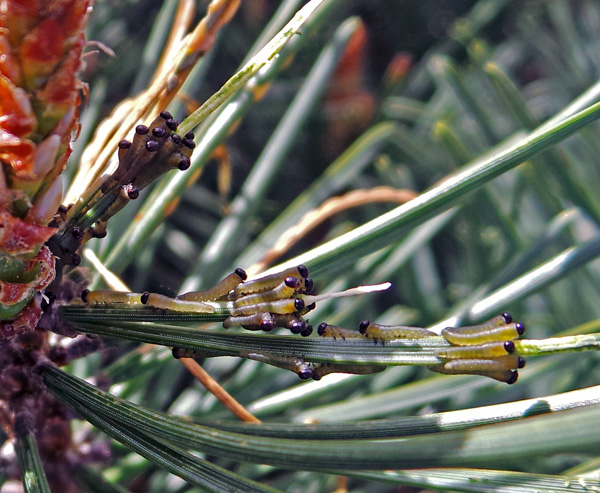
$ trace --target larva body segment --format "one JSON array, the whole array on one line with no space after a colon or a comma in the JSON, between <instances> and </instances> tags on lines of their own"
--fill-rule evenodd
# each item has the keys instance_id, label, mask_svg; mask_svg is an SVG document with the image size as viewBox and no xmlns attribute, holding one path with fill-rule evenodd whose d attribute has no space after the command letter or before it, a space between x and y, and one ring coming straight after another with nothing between
<instances>
[{"instance_id":1,"label":"larva body segment","mask_svg":"<svg viewBox=\"0 0 600 493\"><path fill-rule=\"evenodd\" d=\"M234 291L235 297L272 290L282 283L288 277L295 277L300 280L302 287L305 285L304 279L308 278L308 269L303 265L286 269L278 273L247 281L237 286Z\"/></svg>"},{"instance_id":2,"label":"larva body segment","mask_svg":"<svg viewBox=\"0 0 600 493\"><path fill-rule=\"evenodd\" d=\"M318 326L317 331L318 335L325 337L331 337L335 340L340 339L344 340L347 338L365 338L360 332L328 324L323 322Z\"/></svg>"},{"instance_id":3,"label":"larva body segment","mask_svg":"<svg viewBox=\"0 0 600 493\"><path fill-rule=\"evenodd\" d=\"M435 336L438 334L423 328L397 325L389 326L378 324L365 320L359 324L359 332L366 337L374 339L376 341L383 341L397 339L420 339Z\"/></svg>"},{"instance_id":4,"label":"larva body segment","mask_svg":"<svg viewBox=\"0 0 600 493\"><path fill-rule=\"evenodd\" d=\"M81 297L84 302L91 304L98 304L121 303L133 305L141 305L141 293L123 292L118 292L110 290L96 290L94 291L84 290Z\"/></svg>"},{"instance_id":5,"label":"larva body segment","mask_svg":"<svg viewBox=\"0 0 600 493\"><path fill-rule=\"evenodd\" d=\"M304 301L299 298L288 299L278 300L271 302L258 303L253 305L244 306L236 308L235 307L231 310L231 314L234 316L250 315L259 312L268 312L276 314L286 314L299 312L304 309L305 305Z\"/></svg>"},{"instance_id":6,"label":"larva body segment","mask_svg":"<svg viewBox=\"0 0 600 493\"><path fill-rule=\"evenodd\" d=\"M142 303L146 305L154 308L168 310L177 312L194 313L214 313L215 309L210 305L200 302L187 301L171 298L167 296L155 293L144 292L140 298Z\"/></svg>"},{"instance_id":7,"label":"larva body segment","mask_svg":"<svg viewBox=\"0 0 600 493\"><path fill-rule=\"evenodd\" d=\"M451 360L441 364L428 366L430 370L446 374L468 374L484 376L503 382L510 384L515 383L518 377L517 369L525 367L525 359L519 356L511 355L492 359L479 359Z\"/></svg>"},{"instance_id":8,"label":"larva body segment","mask_svg":"<svg viewBox=\"0 0 600 493\"><path fill-rule=\"evenodd\" d=\"M435 354L438 358L445 359L483 359L496 358L509 355L515 351L515 344L511 341L498 341L472 346L456 346L438 349Z\"/></svg>"},{"instance_id":9,"label":"larva body segment","mask_svg":"<svg viewBox=\"0 0 600 493\"><path fill-rule=\"evenodd\" d=\"M509 324L513 322L513 316L508 312L503 312L503 313L489 320L482 323L477 326L472 327L476 327L489 328Z\"/></svg>"},{"instance_id":10,"label":"larva body segment","mask_svg":"<svg viewBox=\"0 0 600 493\"><path fill-rule=\"evenodd\" d=\"M444 369L449 371L458 372L464 371L469 373L475 371L494 372L499 371L519 369L525 367L525 360L523 357L515 355L510 355L491 359L469 359L451 360L444 363L443 364Z\"/></svg>"},{"instance_id":11,"label":"larva body segment","mask_svg":"<svg viewBox=\"0 0 600 493\"><path fill-rule=\"evenodd\" d=\"M367 365L345 364L323 363L313 365L312 374L312 378L315 380L320 380L325 375L332 373L346 373L362 375L377 373L384 371L387 367L384 365Z\"/></svg>"},{"instance_id":12,"label":"larva body segment","mask_svg":"<svg viewBox=\"0 0 600 493\"><path fill-rule=\"evenodd\" d=\"M251 305L264 302L270 302L286 298L289 298L295 294L300 287L301 284L297 277L291 276L287 276L285 280L273 289L266 291L243 296L234 300L234 307L239 307Z\"/></svg>"},{"instance_id":13,"label":"larva body segment","mask_svg":"<svg viewBox=\"0 0 600 493\"><path fill-rule=\"evenodd\" d=\"M293 334L299 334L305 332L307 328L307 323L299 318L294 314L274 314L272 315L275 325L275 326L289 329Z\"/></svg>"},{"instance_id":14,"label":"larva body segment","mask_svg":"<svg viewBox=\"0 0 600 493\"><path fill-rule=\"evenodd\" d=\"M460 368L456 369L452 368L447 368L446 364L433 365L429 365L428 369L435 372L451 375L466 374L483 376L494 379L494 380L506 383L510 385L516 382L518 378L518 372L515 370L505 370L489 371L473 369L474 370L467 370Z\"/></svg>"},{"instance_id":15,"label":"larva body segment","mask_svg":"<svg viewBox=\"0 0 600 493\"><path fill-rule=\"evenodd\" d=\"M123 140L119 142L118 147L118 157L119 161L123 161L128 150L131 146L131 142L127 140Z\"/></svg>"},{"instance_id":16,"label":"larva body segment","mask_svg":"<svg viewBox=\"0 0 600 493\"><path fill-rule=\"evenodd\" d=\"M123 183L121 180L131 168L132 164L144 147L148 138L149 128L143 125L138 125L135 129L135 133L131 142L127 141L121 141L119 144L118 158L119 156L119 164L116 171L111 176L111 180L103 185L102 190L105 192L113 185L117 183Z\"/></svg>"},{"instance_id":17,"label":"larva body segment","mask_svg":"<svg viewBox=\"0 0 600 493\"><path fill-rule=\"evenodd\" d=\"M125 185L119 185L109 193L113 194L114 199L110 205L102 215L98 218L97 222L101 223L105 222L126 206L130 200L134 200L138 198L139 194L138 188L130 184Z\"/></svg>"},{"instance_id":18,"label":"larva body segment","mask_svg":"<svg viewBox=\"0 0 600 493\"><path fill-rule=\"evenodd\" d=\"M497 341L511 341L517 339L525 332L525 326L521 323L511 323L497 326L486 326L486 323L479 326L470 326L458 328L448 327L442 330L442 336L449 342L454 345L463 346L477 345Z\"/></svg>"},{"instance_id":19,"label":"larva body segment","mask_svg":"<svg viewBox=\"0 0 600 493\"><path fill-rule=\"evenodd\" d=\"M240 356L243 357L268 364L273 366L291 371L295 373L303 380L311 378L312 374L312 369L309 363L305 362L303 358L292 356L284 356L267 353L240 353Z\"/></svg>"},{"instance_id":20,"label":"larva body segment","mask_svg":"<svg viewBox=\"0 0 600 493\"><path fill-rule=\"evenodd\" d=\"M159 147L159 145L149 133L149 128L144 125L138 125L135 130L135 133L130 146L123 159L120 163L116 171L112 176L119 183L123 184L131 182L142 166L152 159ZM157 144L150 144L154 142Z\"/></svg>"},{"instance_id":21,"label":"larva body segment","mask_svg":"<svg viewBox=\"0 0 600 493\"><path fill-rule=\"evenodd\" d=\"M238 285L245 280L247 276L245 271L239 268L227 276L211 289L200 291L190 292L177 296L177 299L185 301L201 302L202 301L215 301L224 298Z\"/></svg>"},{"instance_id":22,"label":"larva body segment","mask_svg":"<svg viewBox=\"0 0 600 493\"><path fill-rule=\"evenodd\" d=\"M222 324L224 328L228 328L236 326L240 326L248 330L258 330L269 331L276 327L276 324L272 314L265 312L260 313L255 313L251 315L241 316L229 316Z\"/></svg>"},{"instance_id":23,"label":"larva body segment","mask_svg":"<svg viewBox=\"0 0 600 493\"><path fill-rule=\"evenodd\" d=\"M124 174L120 181L123 183L134 183L140 190L144 188L152 181L161 174L151 169L149 164L157 155L160 148L160 144L153 140L148 140L143 148L134 159L129 170Z\"/></svg>"}]
</instances>

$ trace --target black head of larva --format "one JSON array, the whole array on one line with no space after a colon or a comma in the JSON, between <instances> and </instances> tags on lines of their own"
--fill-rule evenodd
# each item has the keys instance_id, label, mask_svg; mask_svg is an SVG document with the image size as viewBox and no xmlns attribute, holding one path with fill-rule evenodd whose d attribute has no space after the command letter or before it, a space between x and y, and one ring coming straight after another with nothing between
<instances>
[{"instance_id":1,"label":"black head of larva","mask_svg":"<svg viewBox=\"0 0 600 493\"><path fill-rule=\"evenodd\" d=\"M515 350L515 346L513 341L505 341L503 345L507 353L513 353Z\"/></svg>"},{"instance_id":2,"label":"black head of larva","mask_svg":"<svg viewBox=\"0 0 600 493\"><path fill-rule=\"evenodd\" d=\"M190 139L185 138L182 140L182 144L188 148L190 149L194 149L196 145L194 141Z\"/></svg>"},{"instance_id":3,"label":"black head of larva","mask_svg":"<svg viewBox=\"0 0 600 493\"><path fill-rule=\"evenodd\" d=\"M160 117L164 119L164 120L168 120L173 118L172 115L169 111L163 111L160 113Z\"/></svg>"},{"instance_id":4,"label":"black head of larva","mask_svg":"<svg viewBox=\"0 0 600 493\"><path fill-rule=\"evenodd\" d=\"M524 324L520 323L515 323L515 328L517 332L519 335L523 335L524 334L526 330Z\"/></svg>"},{"instance_id":5,"label":"black head of larva","mask_svg":"<svg viewBox=\"0 0 600 493\"><path fill-rule=\"evenodd\" d=\"M166 136L167 132L164 128L160 127L156 127L152 129L152 135L158 138L163 138Z\"/></svg>"},{"instance_id":6,"label":"black head of larva","mask_svg":"<svg viewBox=\"0 0 600 493\"><path fill-rule=\"evenodd\" d=\"M297 298L294 301L294 306L297 311L304 309L305 305L305 303L303 299Z\"/></svg>"},{"instance_id":7,"label":"black head of larva","mask_svg":"<svg viewBox=\"0 0 600 493\"><path fill-rule=\"evenodd\" d=\"M313 376L313 372L308 368L304 368L300 370L299 369L298 375L301 380L306 380L312 377Z\"/></svg>"},{"instance_id":8,"label":"black head of larva","mask_svg":"<svg viewBox=\"0 0 600 493\"><path fill-rule=\"evenodd\" d=\"M242 280L246 280L247 278L247 274L245 270L241 268L236 268L234 272L235 272L235 274L239 276Z\"/></svg>"},{"instance_id":9,"label":"black head of larva","mask_svg":"<svg viewBox=\"0 0 600 493\"><path fill-rule=\"evenodd\" d=\"M148 140L145 144L145 149L150 152L156 152L159 150L160 146L159 142L158 142L154 140Z\"/></svg>"},{"instance_id":10,"label":"black head of larva","mask_svg":"<svg viewBox=\"0 0 600 493\"><path fill-rule=\"evenodd\" d=\"M82 238L84 234L82 229L79 227L75 226L72 230L71 233L74 238L78 240Z\"/></svg>"},{"instance_id":11,"label":"black head of larva","mask_svg":"<svg viewBox=\"0 0 600 493\"><path fill-rule=\"evenodd\" d=\"M513 319L512 315L508 312L503 312L501 315L504 319L507 324L512 323Z\"/></svg>"},{"instance_id":12,"label":"black head of larva","mask_svg":"<svg viewBox=\"0 0 600 493\"><path fill-rule=\"evenodd\" d=\"M142 293L140 300L142 304L146 304L148 301L150 294L147 290L146 292Z\"/></svg>"},{"instance_id":13,"label":"black head of larva","mask_svg":"<svg viewBox=\"0 0 600 493\"><path fill-rule=\"evenodd\" d=\"M307 325L305 329L300 332L300 335L303 337L307 337L311 335L313 331L313 329L312 325Z\"/></svg>"},{"instance_id":14,"label":"black head of larva","mask_svg":"<svg viewBox=\"0 0 600 493\"><path fill-rule=\"evenodd\" d=\"M522 357L518 357L517 360L517 365L519 369L525 368L526 362L525 358Z\"/></svg>"},{"instance_id":15,"label":"black head of larva","mask_svg":"<svg viewBox=\"0 0 600 493\"><path fill-rule=\"evenodd\" d=\"M301 320L293 320L289 323L288 327L289 329L295 331L292 333L301 333L306 330L307 326L306 322Z\"/></svg>"},{"instance_id":16,"label":"black head of larva","mask_svg":"<svg viewBox=\"0 0 600 493\"><path fill-rule=\"evenodd\" d=\"M177 166L179 170L184 171L188 169L190 167L191 163L190 159L186 157L183 157L179 162Z\"/></svg>"},{"instance_id":17,"label":"black head of larva","mask_svg":"<svg viewBox=\"0 0 600 493\"><path fill-rule=\"evenodd\" d=\"M179 135L174 133L174 134L171 135L171 139L174 143L178 145L181 144L182 140L182 139Z\"/></svg>"},{"instance_id":18,"label":"black head of larva","mask_svg":"<svg viewBox=\"0 0 600 493\"><path fill-rule=\"evenodd\" d=\"M127 140L121 140L118 145L119 148L122 149L127 149L131 147L131 142L130 142Z\"/></svg>"},{"instance_id":19,"label":"black head of larva","mask_svg":"<svg viewBox=\"0 0 600 493\"><path fill-rule=\"evenodd\" d=\"M149 133L149 129L147 126L143 125L138 125L137 127L136 125L135 131L136 133L141 135L145 135Z\"/></svg>"},{"instance_id":20,"label":"black head of larva","mask_svg":"<svg viewBox=\"0 0 600 493\"><path fill-rule=\"evenodd\" d=\"M166 120L166 124L169 129L173 131L176 131L178 126L178 123L173 119L171 118Z\"/></svg>"},{"instance_id":21,"label":"black head of larva","mask_svg":"<svg viewBox=\"0 0 600 493\"><path fill-rule=\"evenodd\" d=\"M300 282L297 278L293 276L288 276L290 277L286 277L284 281L286 285L287 286L295 289L299 287L300 286Z\"/></svg>"},{"instance_id":22,"label":"black head of larva","mask_svg":"<svg viewBox=\"0 0 600 493\"><path fill-rule=\"evenodd\" d=\"M365 334L368 327L370 323L371 322L367 320L363 320L359 325L359 331L361 334Z\"/></svg>"},{"instance_id":23,"label":"black head of larva","mask_svg":"<svg viewBox=\"0 0 600 493\"><path fill-rule=\"evenodd\" d=\"M303 278L307 278L309 274L308 269L305 265L301 264L297 267L299 273Z\"/></svg>"},{"instance_id":24,"label":"black head of larva","mask_svg":"<svg viewBox=\"0 0 600 493\"><path fill-rule=\"evenodd\" d=\"M81 294L81 298L84 303L87 303L90 291L89 289L84 289Z\"/></svg>"},{"instance_id":25,"label":"black head of larva","mask_svg":"<svg viewBox=\"0 0 600 493\"><path fill-rule=\"evenodd\" d=\"M518 377L518 373L517 371L513 371L511 375L507 381L505 382L510 385L511 385L515 383L517 381Z\"/></svg>"},{"instance_id":26,"label":"black head of larva","mask_svg":"<svg viewBox=\"0 0 600 493\"><path fill-rule=\"evenodd\" d=\"M321 322L317 328L317 334L321 336L323 335L326 327L327 327L327 323L323 322L322 324Z\"/></svg>"},{"instance_id":27,"label":"black head of larva","mask_svg":"<svg viewBox=\"0 0 600 493\"><path fill-rule=\"evenodd\" d=\"M289 326L289 329L292 334L300 334L304 329L305 331L305 325L299 324L293 324Z\"/></svg>"},{"instance_id":28,"label":"black head of larva","mask_svg":"<svg viewBox=\"0 0 600 493\"><path fill-rule=\"evenodd\" d=\"M193 132L188 132L185 136L186 140L187 139L193 140L195 137L195 136Z\"/></svg>"},{"instance_id":29,"label":"black head of larva","mask_svg":"<svg viewBox=\"0 0 600 493\"><path fill-rule=\"evenodd\" d=\"M132 184L128 184L126 188L126 192L129 199L134 200L138 198L139 196L139 189L135 186Z\"/></svg>"},{"instance_id":30,"label":"black head of larva","mask_svg":"<svg viewBox=\"0 0 600 493\"><path fill-rule=\"evenodd\" d=\"M312 379L316 381L317 381L321 380L322 376L315 372L312 372Z\"/></svg>"},{"instance_id":31,"label":"black head of larva","mask_svg":"<svg viewBox=\"0 0 600 493\"><path fill-rule=\"evenodd\" d=\"M305 290L306 294L312 294L314 287L314 283L312 279L313 278L307 277L305 280L304 285L305 283Z\"/></svg>"},{"instance_id":32,"label":"black head of larva","mask_svg":"<svg viewBox=\"0 0 600 493\"><path fill-rule=\"evenodd\" d=\"M263 320L260 325L262 331L268 332L274 329L275 327L275 322L271 319L266 319L268 320Z\"/></svg>"}]
</instances>

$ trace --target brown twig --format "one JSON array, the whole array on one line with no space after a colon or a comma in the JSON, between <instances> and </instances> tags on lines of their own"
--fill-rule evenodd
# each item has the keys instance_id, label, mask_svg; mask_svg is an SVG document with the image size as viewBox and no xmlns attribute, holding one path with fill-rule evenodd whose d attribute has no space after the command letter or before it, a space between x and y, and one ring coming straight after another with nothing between
<instances>
[{"instance_id":1,"label":"brown twig","mask_svg":"<svg viewBox=\"0 0 600 493\"><path fill-rule=\"evenodd\" d=\"M361 189L352 191L342 196L330 198L317 208L304 215L300 222L283 233L273 248L266 252L262 259L247 270L249 275L253 275L264 270L278 258L287 252L295 243L328 218L345 210L377 202L387 202L404 203L415 198L418 194L411 190L381 186L368 189Z\"/></svg>"},{"instance_id":2,"label":"brown twig","mask_svg":"<svg viewBox=\"0 0 600 493\"><path fill-rule=\"evenodd\" d=\"M260 423L260 420L255 417L250 413L228 393L195 361L191 358L181 358L180 360L199 382L232 412L236 416L242 421L254 423Z\"/></svg>"},{"instance_id":3,"label":"brown twig","mask_svg":"<svg viewBox=\"0 0 600 493\"><path fill-rule=\"evenodd\" d=\"M348 484L348 478L344 476L338 476L337 479L337 486L336 491L335 489L333 493L348 493L348 487L347 482Z\"/></svg>"}]
</instances>

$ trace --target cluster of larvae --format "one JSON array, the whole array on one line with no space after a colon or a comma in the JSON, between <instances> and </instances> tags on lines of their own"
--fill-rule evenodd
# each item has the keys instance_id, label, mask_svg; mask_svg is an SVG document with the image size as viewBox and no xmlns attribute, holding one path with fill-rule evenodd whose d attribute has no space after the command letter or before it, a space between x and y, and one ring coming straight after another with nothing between
<instances>
[{"instance_id":1,"label":"cluster of larvae","mask_svg":"<svg viewBox=\"0 0 600 493\"><path fill-rule=\"evenodd\" d=\"M236 269L211 289L186 293L173 298L161 294L146 292L142 293L116 292L108 290L85 291L81 294L83 301L90 304L125 303L131 305L143 305L157 309L185 313L214 313L219 306L227 306L230 314L223 323L224 328L239 326L249 330L258 330L269 331L277 327L287 328L293 333L308 337L314 329L303 319L304 315L314 308L314 303L306 304L304 297L312 294L313 282L305 265L300 265L275 274L252 280L247 280L246 272L240 268Z\"/></svg>"},{"instance_id":2,"label":"cluster of larvae","mask_svg":"<svg viewBox=\"0 0 600 493\"><path fill-rule=\"evenodd\" d=\"M525 366L525 358L514 354L515 346L513 341L525 333L525 326L521 323L514 323L511 315L505 312L479 325L456 328L448 327L442 330L442 335L452 346L438 349L434 355L444 363L427 366L430 370L446 374L469 374L480 375L511 384L517 382L518 370ZM401 339L420 339L438 336L437 334L424 328L397 325L388 326L366 321L361 322L357 331L323 323L318 326L317 333L321 336L344 340L348 338L371 338L375 343Z\"/></svg>"},{"instance_id":3,"label":"cluster of larvae","mask_svg":"<svg viewBox=\"0 0 600 493\"><path fill-rule=\"evenodd\" d=\"M524 334L525 328L521 322L514 323L512 317L509 313L505 312L480 325L455 328L449 327L442 330L442 336L453 346L437 350L435 355L445 362L441 364L429 366L430 370L446 374L470 374L486 376L495 380L512 384L516 382L518 377L518 369L525 368L525 358L514 354L515 346L514 341Z\"/></svg>"},{"instance_id":4,"label":"cluster of larvae","mask_svg":"<svg viewBox=\"0 0 600 493\"><path fill-rule=\"evenodd\" d=\"M287 328L293 333L308 337L314 329L302 317L315 307L314 303L307 304L302 296L312 294L314 287L313 281L309 276L307 266L300 265L275 274L252 280L238 283L227 295L227 299L233 302L233 307L230 311L231 315L222 323L225 328L240 326L249 330L258 330L269 331L277 327Z\"/></svg>"},{"instance_id":5,"label":"cluster of larvae","mask_svg":"<svg viewBox=\"0 0 600 493\"><path fill-rule=\"evenodd\" d=\"M142 293L118 292L107 290L83 291L81 300L90 305L120 303L150 307L154 309L185 313L213 313L218 305L228 304L230 315L223 321L224 328L239 326L249 330L269 331L277 327L286 328L292 332L306 337L312 334L313 327L302 317L314 308L314 303L307 302L313 293L313 283L306 266L300 265L275 274L256 279L248 280L244 270L238 268L209 290L189 292L173 298L159 294L146 292ZM362 374L379 372L385 369L385 365L359 365L328 363L307 363L303 358L262 352L243 351L238 356L261 362L296 373L303 380L311 378L318 380L328 373L339 372ZM205 352L174 347L173 353L175 357L207 357L212 355Z\"/></svg>"},{"instance_id":6,"label":"cluster of larvae","mask_svg":"<svg viewBox=\"0 0 600 493\"><path fill-rule=\"evenodd\" d=\"M173 298L155 293L134 293L99 290L95 291L85 290L82 294L83 301L89 304L124 303L134 305L143 305L154 309L185 313L214 313L218 307L227 306L230 314L222 323L225 328L237 326L250 330L269 331L277 327L288 328L292 333L310 336L314 328L302 317L314 308L313 285L306 266L300 265L275 274L256 279L248 280L245 270L238 268L209 290L188 292ZM442 330L442 335L451 346L436 349L435 355L442 363L427 366L432 371L448 374L469 374L480 375L511 384L519 378L517 370L525 366L525 359L516 355L514 341L526 331L522 323L513 323L512 316L506 312L480 325L457 328L449 327ZM302 379L319 379L326 374L336 372L367 374L383 371L386 366L377 364L371 365L336 363L308 363L301 357L246 351L238 356L259 361L294 372ZM421 339L440 336L424 328L395 325L387 326L365 320L360 323L358 331L323 323L319 324L317 332L320 336L344 340L348 338L367 338L373 340L375 344L398 339ZM174 348L175 357L210 356L196 351Z\"/></svg>"},{"instance_id":7,"label":"cluster of larvae","mask_svg":"<svg viewBox=\"0 0 600 493\"><path fill-rule=\"evenodd\" d=\"M305 361L302 357L290 356L284 356L267 353L246 352L245 354L240 354L242 357L269 364L273 366L291 371L297 374L301 380L306 380L311 378L314 380L319 380L325 375L332 373L369 374L381 372L385 370L387 366L380 364L372 364L368 365L358 364L334 363L333 362L323 363L310 363Z\"/></svg>"},{"instance_id":8,"label":"cluster of larvae","mask_svg":"<svg viewBox=\"0 0 600 493\"><path fill-rule=\"evenodd\" d=\"M163 111L149 126L137 125L132 141L122 140L118 145L118 167L112 174L101 178L101 185L96 184L90 188L91 195L84 194L81 203L67 207L61 206L51 225L61 229L48 243L54 254L63 259L67 264L78 265L80 259L77 252L80 246L92 237L100 238L106 235L106 222L131 201L137 198L142 190L159 177L171 169L187 170L191 163L190 159L195 145L192 131L183 137L176 133L178 123L168 111Z\"/></svg>"}]
</instances>

